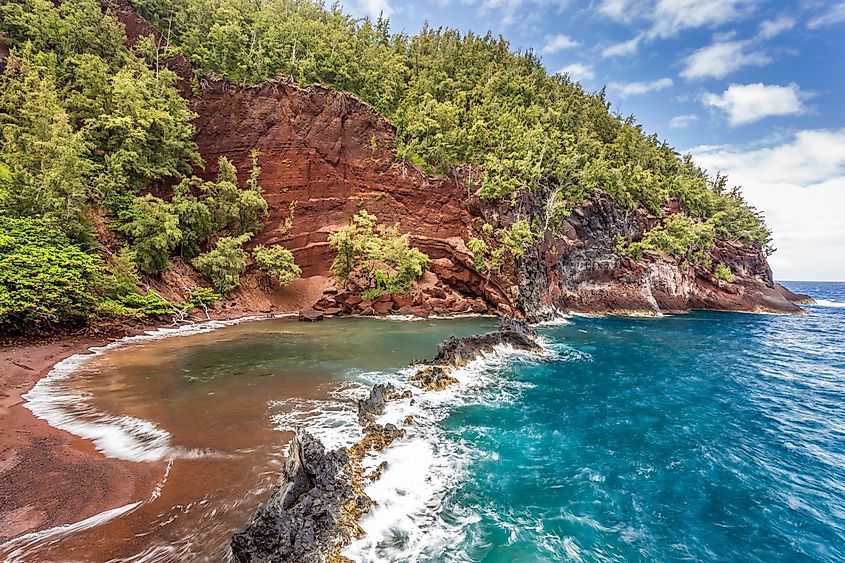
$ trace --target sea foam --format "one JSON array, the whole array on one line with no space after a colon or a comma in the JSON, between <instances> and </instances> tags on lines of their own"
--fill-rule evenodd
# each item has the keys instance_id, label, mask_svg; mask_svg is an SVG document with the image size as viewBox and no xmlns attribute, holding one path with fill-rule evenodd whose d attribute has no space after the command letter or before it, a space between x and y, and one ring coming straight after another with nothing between
<instances>
[{"instance_id":1,"label":"sea foam","mask_svg":"<svg viewBox=\"0 0 845 563\"><path fill-rule=\"evenodd\" d=\"M173 328L164 328L148 331L143 334L125 337L101 347L91 347L87 353L76 354L57 363L45 377L39 380L31 390L22 396L26 401L25 405L37 417L46 421L52 426L92 441L97 449L107 456L130 461L154 461L179 457L197 457L209 453L201 450L191 450L172 446L169 433L152 422L129 416L119 416L103 413L91 405L88 395L73 392L67 388L66 383L78 370L93 359L114 349L177 336L185 336L207 332L226 326L257 319L262 317L247 317L236 320L222 321L210 321Z\"/></svg>"},{"instance_id":2,"label":"sea foam","mask_svg":"<svg viewBox=\"0 0 845 563\"><path fill-rule=\"evenodd\" d=\"M515 402L523 390L532 384L503 378L504 368L513 361L535 362L538 356L504 345L463 367L450 373L459 381L442 391L422 390L407 384L414 367L395 374L372 374L376 383L390 382L399 390L412 389L413 398L388 401L384 414L376 421L381 424L393 423L405 429L408 434L380 453L367 457L363 462L365 473L387 461L387 466L379 478L366 487L366 492L378 504L359 521L365 533L345 550L344 554L354 560L375 560L398 561L417 560L424 554L440 553L462 539L461 524L443 522L441 511L449 493L464 479L466 468L471 460L467 454L468 448L450 438L440 424L458 406L481 403L498 404ZM414 420L410 425L402 424L408 415ZM465 518L472 519L476 516L468 514Z\"/></svg>"},{"instance_id":3,"label":"sea foam","mask_svg":"<svg viewBox=\"0 0 845 563\"><path fill-rule=\"evenodd\" d=\"M824 299L817 299L814 305L819 307L840 308L845 308L845 303Z\"/></svg>"}]
</instances>

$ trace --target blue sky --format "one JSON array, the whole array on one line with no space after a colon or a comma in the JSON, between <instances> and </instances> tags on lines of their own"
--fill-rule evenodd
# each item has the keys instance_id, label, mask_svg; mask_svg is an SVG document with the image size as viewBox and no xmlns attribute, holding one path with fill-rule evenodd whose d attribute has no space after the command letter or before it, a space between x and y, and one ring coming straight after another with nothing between
<instances>
[{"instance_id":1,"label":"blue sky","mask_svg":"<svg viewBox=\"0 0 845 563\"><path fill-rule=\"evenodd\" d=\"M657 133L683 152L692 152L703 167L728 173L733 183L741 185L748 201L763 211L775 233L776 253L769 259L777 279L845 280L845 0L598 0L433 0L424 3L405 0L345 0L346 9L357 16L387 14L394 32L416 33L424 24L505 35L513 48L538 52L549 72L566 72L593 91L605 86L616 111L635 115L648 131Z\"/></svg>"}]
</instances>

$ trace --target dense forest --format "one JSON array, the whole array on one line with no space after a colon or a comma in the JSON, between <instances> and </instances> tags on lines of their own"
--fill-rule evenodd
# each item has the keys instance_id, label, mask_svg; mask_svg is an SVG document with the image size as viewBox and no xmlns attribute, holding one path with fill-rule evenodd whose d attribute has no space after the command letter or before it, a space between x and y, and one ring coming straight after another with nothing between
<instances>
[{"instance_id":1,"label":"dense forest","mask_svg":"<svg viewBox=\"0 0 845 563\"><path fill-rule=\"evenodd\" d=\"M683 213L639 241L618 240L617 249L639 259L647 251L661 251L710 268L707 252L719 238L747 245L767 245L770 234L759 216L721 176L711 177L655 135L647 135L633 118L614 114L603 92L589 93L566 76L550 75L533 52L513 52L505 39L426 27L418 35L391 34L387 20L357 20L314 0L134 0L133 6L163 32L164 42L148 38L128 49L121 24L96 0L0 0L0 31L11 50L0 80L0 326L5 330L47 329L65 324L200 308L235 289L249 257L242 246L260 229L268 211L259 182L258 154L246 185L239 186L235 167L222 157L217 181L203 181L191 174L204 165L192 140L194 115L175 87L176 77L160 61L181 52L192 62L198 78L211 73L245 85L288 74L299 84L319 83L356 94L397 127L396 159L420 167L426 174L449 174L462 165L477 167L478 185L468 186L484 200L508 200L523 190L541 190L547 203L548 228L554 228L577 206L606 191L625 209L643 208L660 217L668 201L677 200ZM154 276L166 271L173 255L192 263L212 287L197 288L181 303L168 302L153 292L139 292L139 275ZM280 284L290 283L300 272L287 249L255 248L253 260ZM166 180L176 185L167 201L150 195L147 189ZM486 263L481 239L474 239L479 266Z\"/></svg>"}]
</instances>

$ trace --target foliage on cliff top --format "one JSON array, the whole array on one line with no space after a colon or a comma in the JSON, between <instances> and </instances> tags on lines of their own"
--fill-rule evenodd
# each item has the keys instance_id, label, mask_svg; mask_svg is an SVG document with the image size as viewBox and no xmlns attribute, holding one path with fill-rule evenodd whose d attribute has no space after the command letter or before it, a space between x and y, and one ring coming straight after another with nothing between
<instances>
[{"instance_id":1,"label":"foliage on cliff top","mask_svg":"<svg viewBox=\"0 0 845 563\"><path fill-rule=\"evenodd\" d=\"M513 52L504 38L425 27L418 35L390 34L388 20L357 20L344 14L336 3L328 9L318 0L131 0L137 8L162 29L172 30L173 41L198 69L226 76L234 81L256 83L268 77L291 74L300 84L321 83L358 95L397 126L398 157L439 174L466 163L484 166L483 181L476 188L483 199L505 199L521 189L541 189L551 193L552 214L566 214L574 206L588 201L599 189L609 191L624 208L642 207L658 215L667 199L676 198L687 215L694 218L720 217L717 235L746 243L768 243L769 234L758 214L733 191L727 190L723 177L710 178L690 160L654 135L647 135L633 118L613 114L603 92L589 93L566 76L549 75L534 52Z\"/></svg>"},{"instance_id":2,"label":"foliage on cliff top","mask_svg":"<svg viewBox=\"0 0 845 563\"><path fill-rule=\"evenodd\" d=\"M186 177L202 162L192 139L194 115L175 87L176 75L147 57L154 42L143 40L133 49L127 48L123 27L99 0L0 0L0 32L11 49L0 74L0 216L8 227L0 259L4 263L0 330L39 330L86 321L92 317L148 316L164 311L184 312L186 305L175 305L151 293L139 294L137 268L147 275L166 271L174 252L189 260L211 245L217 237L258 231L268 209L258 184L257 153L245 189L238 186L235 167L222 157L216 183L188 177L177 186L170 201L140 194L163 181ZM110 234L94 230L95 210L109 219ZM129 246L113 256L97 243L104 240L112 247L125 242ZM37 280L46 295L42 301L33 297L32 280ZM43 237L28 242L24 235L36 228L43 225Z\"/></svg>"}]
</instances>

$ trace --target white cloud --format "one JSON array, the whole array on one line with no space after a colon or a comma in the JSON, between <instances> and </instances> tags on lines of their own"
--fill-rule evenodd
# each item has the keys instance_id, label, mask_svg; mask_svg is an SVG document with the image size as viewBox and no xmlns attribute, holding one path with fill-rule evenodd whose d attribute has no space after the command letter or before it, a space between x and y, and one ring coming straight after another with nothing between
<instances>
[{"instance_id":1,"label":"white cloud","mask_svg":"<svg viewBox=\"0 0 845 563\"><path fill-rule=\"evenodd\" d=\"M599 6L598 13L619 22L631 24L641 28L642 32L633 39L611 45L603 50L603 56L608 57L634 54L642 40L652 40L672 37L687 29L714 28L722 25L736 22L753 12L759 0L603 0Z\"/></svg>"},{"instance_id":2,"label":"white cloud","mask_svg":"<svg viewBox=\"0 0 845 563\"><path fill-rule=\"evenodd\" d=\"M781 17L774 20L764 20L760 25L758 35L761 39L769 39L791 29L795 26L795 19L788 17Z\"/></svg>"},{"instance_id":3,"label":"white cloud","mask_svg":"<svg viewBox=\"0 0 845 563\"><path fill-rule=\"evenodd\" d=\"M480 14L487 15L496 12L503 25L507 26L517 23L524 23L536 20L550 10L559 12L568 6L571 0L460 0L462 4L477 5Z\"/></svg>"},{"instance_id":4,"label":"white cloud","mask_svg":"<svg viewBox=\"0 0 845 563\"><path fill-rule=\"evenodd\" d=\"M632 3L631 0L603 0L599 8L599 12L612 19L619 21L624 21L629 19L631 12L629 8Z\"/></svg>"},{"instance_id":5,"label":"white cloud","mask_svg":"<svg viewBox=\"0 0 845 563\"><path fill-rule=\"evenodd\" d=\"M703 104L720 109L727 113L731 125L740 125L754 122L769 116L778 116L800 114L805 111L801 98L806 97L795 83L784 86L757 83L744 85L732 84L721 94L705 93L702 97Z\"/></svg>"},{"instance_id":6,"label":"white cloud","mask_svg":"<svg viewBox=\"0 0 845 563\"><path fill-rule=\"evenodd\" d=\"M749 50L752 41L743 40L717 42L696 51L687 57L684 61L684 68L681 72L681 76L688 79L715 78L722 78L741 68L749 66L762 66L771 62L771 58L763 51L756 50Z\"/></svg>"},{"instance_id":7,"label":"white cloud","mask_svg":"<svg viewBox=\"0 0 845 563\"><path fill-rule=\"evenodd\" d=\"M625 83L613 82L608 84L608 88L618 93L620 97L624 98L630 96L641 95L666 89L672 86L673 82L671 78L661 78L656 80L647 82L633 82Z\"/></svg>"},{"instance_id":8,"label":"white cloud","mask_svg":"<svg viewBox=\"0 0 845 563\"><path fill-rule=\"evenodd\" d=\"M389 17L394 11L393 7L390 4L389 0L357 0L359 11L372 18L377 18L381 13L385 17Z\"/></svg>"},{"instance_id":9,"label":"white cloud","mask_svg":"<svg viewBox=\"0 0 845 563\"><path fill-rule=\"evenodd\" d=\"M650 13L653 24L650 32L650 36L663 38L675 36L682 30L705 27L711 27L738 20L752 10L755 4L754 0L658 0Z\"/></svg>"},{"instance_id":10,"label":"white cloud","mask_svg":"<svg viewBox=\"0 0 845 563\"><path fill-rule=\"evenodd\" d=\"M826 12L810 20L807 25L811 29L816 29L822 27L833 25L845 22L845 2L839 2Z\"/></svg>"},{"instance_id":11,"label":"white cloud","mask_svg":"<svg viewBox=\"0 0 845 563\"><path fill-rule=\"evenodd\" d=\"M566 35L562 34L555 35L546 37L546 43L540 52L543 54L553 54L561 51L579 46L580 43Z\"/></svg>"},{"instance_id":12,"label":"white cloud","mask_svg":"<svg viewBox=\"0 0 845 563\"><path fill-rule=\"evenodd\" d=\"M632 55L636 53L643 36L639 35L629 40L609 45L602 50L602 56L606 58L612 57Z\"/></svg>"},{"instance_id":13,"label":"white cloud","mask_svg":"<svg viewBox=\"0 0 845 563\"><path fill-rule=\"evenodd\" d=\"M595 71L591 66L580 63L573 63L562 68L556 73L561 75L566 74L573 80L581 82L585 80L592 80L595 76Z\"/></svg>"},{"instance_id":14,"label":"white cloud","mask_svg":"<svg viewBox=\"0 0 845 563\"><path fill-rule=\"evenodd\" d=\"M782 279L845 280L845 222L841 217L845 204L845 129L835 130L804 130L777 144L751 149L731 146L715 147L701 147L691 150L697 163L712 172L721 171L729 175L731 184L741 185L746 199L763 212L774 234L774 245L779 251L769 259L776 277Z\"/></svg>"},{"instance_id":15,"label":"white cloud","mask_svg":"<svg viewBox=\"0 0 845 563\"><path fill-rule=\"evenodd\" d=\"M685 128L695 121L696 121L700 118L694 114L686 114L673 117L670 121L669 126L673 128Z\"/></svg>"}]
</instances>

